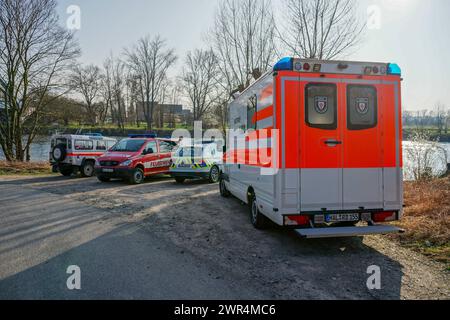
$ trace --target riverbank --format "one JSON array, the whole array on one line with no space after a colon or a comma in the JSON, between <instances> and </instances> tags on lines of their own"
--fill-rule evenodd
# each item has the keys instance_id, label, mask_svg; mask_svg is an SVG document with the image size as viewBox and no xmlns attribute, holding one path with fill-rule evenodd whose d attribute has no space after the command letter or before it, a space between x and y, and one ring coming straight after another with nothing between
<instances>
[{"instance_id":1,"label":"riverbank","mask_svg":"<svg viewBox=\"0 0 450 320\"><path fill-rule=\"evenodd\" d=\"M403 245L414 249L438 261L445 262L450 272L450 176L443 178L426 181L410 181L404 183L404 198L405 206L403 219L395 224L407 230L404 234L394 235L389 236L398 241Z\"/></svg>"},{"instance_id":2,"label":"riverbank","mask_svg":"<svg viewBox=\"0 0 450 320\"><path fill-rule=\"evenodd\" d=\"M437 129L433 128L426 128L428 129L424 129L429 135L430 142L431 141L437 141L445 143L450 143L450 132L445 133L443 132L439 133ZM417 129L415 128L404 128L403 131L403 139L406 141L411 141L414 135L417 131Z\"/></svg>"},{"instance_id":3,"label":"riverbank","mask_svg":"<svg viewBox=\"0 0 450 320\"><path fill-rule=\"evenodd\" d=\"M48 162L14 162L0 161L0 176L3 175L46 175L51 174L51 167Z\"/></svg>"}]
</instances>

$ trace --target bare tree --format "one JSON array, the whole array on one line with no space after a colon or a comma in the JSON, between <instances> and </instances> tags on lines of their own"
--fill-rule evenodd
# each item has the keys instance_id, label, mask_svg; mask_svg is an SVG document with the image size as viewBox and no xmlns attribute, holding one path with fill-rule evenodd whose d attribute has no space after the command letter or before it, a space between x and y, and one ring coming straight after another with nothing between
<instances>
[{"instance_id":1,"label":"bare tree","mask_svg":"<svg viewBox=\"0 0 450 320\"><path fill-rule=\"evenodd\" d=\"M113 91L114 105L117 107L112 110L116 111L114 112L118 127L123 130L125 125L126 117L125 93L126 87L126 81L125 66L122 61L116 60L113 66L112 87Z\"/></svg>"},{"instance_id":2,"label":"bare tree","mask_svg":"<svg viewBox=\"0 0 450 320\"><path fill-rule=\"evenodd\" d=\"M444 130L445 134L447 134L449 129L450 123L450 109L448 109L446 113L444 125Z\"/></svg>"},{"instance_id":3,"label":"bare tree","mask_svg":"<svg viewBox=\"0 0 450 320\"><path fill-rule=\"evenodd\" d=\"M185 92L193 108L193 121L201 120L205 114L210 111L211 108L218 99L218 83L219 67L218 60L215 54L212 50L196 50L193 52L188 52L186 59L185 65L182 72L181 81Z\"/></svg>"},{"instance_id":4,"label":"bare tree","mask_svg":"<svg viewBox=\"0 0 450 320\"><path fill-rule=\"evenodd\" d=\"M113 65L114 63L114 59L112 55L110 57L106 58L103 64L103 75L101 78L100 94L102 98L102 102L104 105L104 112L100 115L101 119L101 122L105 122L109 112L112 117L113 101L113 75L114 69Z\"/></svg>"},{"instance_id":5,"label":"bare tree","mask_svg":"<svg viewBox=\"0 0 450 320\"><path fill-rule=\"evenodd\" d=\"M159 36L152 38L148 37L141 38L133 48L124 50L128 66L132 74L138 79L138 83L144 108L144 112L147 122L147 128L151 131L153 120L154 106L159 95L163 82L166 78L168 69L175 63L177 58L173 49L168 49L165 41Z\"/></svg>"},{"instance_id":6,"label":"bare tree","mask_svg":"<svg viewBox=\"0 0 450 320\"><path fill-rule=\"evenodd\" d=\"M402 115L402 121L404 126L410 126L414 117L413 116L413 112L408 110L403 110Z\"/></svg>"},{"instance_id":7,"label":"bare tree","mask_svg":"<svg viewBox=\"0 0 450 320\"><path fill-rule=\"evenodd\" d=\"M276 58L276 49L274 41L275 35L275 23L270 0L224 0L220 4L216 13L214 24L209 37L219 62L219 66L223 79L223 86L229 92L237 88L243 89L250 85L252 79L254 74L260 74L268 69Z\"/></svg>"},{"instance_id":8,"label":"bare tree","mask_svg":"<svg viewBox=\"0 0 450 320\"><path fill-rule=\"evenodd\" d=\"M356 13L357 1L353 0L284 0L286 4L286 10L283 18L284 26L278 33L280 40L291 54L302 58L323 59L333 59L341 56L347 53L357 45L362 39L364 25L358 18Z\"/></svg>"},{"instance_id":9,"label":"bare tree","mask_svg":"<svg viewBox=\"0 0 450 320\"><path fill-rule=\"evenodd\" d=\"M417 114L415 118L416 128L416 130L421 132L422 134L425 130L429 119L429 110L425 109L424 109L417 111Z\"/></svg>"},{"instance_id":10,"label":"bare tree","mask_svg":"<svg viewBox=\"0 0 450 320\"><path fill-rule=\"evenodd\" d=\"M49 92L60 92L62 82L59 77L73 61L75 57L80 53L72 33L62 28L59 24L55 0L0 0L0 69L1 95L0 100L4 101L4 115L0 123L0 144L7 160L16 160L21 161L30 159L29 148L39 129L39 120L42 116L41 111L48 99L45 99Z\"/></svg>"},{"instance_id":11,"label":"bare tree","mask_svg":"<svg viewBox=\"0 0 450 320\"><path fill-rule=\"evenodd\" d=\"M99 119L98 105L97 104L100 94L102 75L100 68L94 65L80 66L82 65L77 65L73 67L73 71L70 77L70 84L72 89L82 95L85 108L88 116L90 120L91 124L96 124Z\"/></svg>"},{"instance_id":12,"label":"bare tree","mask_svg":"<svg viewBox=\"0 0 450 320\"><path fill-rule=\"evenodd\" d=\"M435 107L435 111L434 109L435 115L435 119L438 132L438 134L441 134L443 131L446 125L446 108L442 103L438 102Z\"/></svg>"},{"instance_id":13,"label":"bare tree","mask_svg":"<svg viewBox=\"0 0 450 320\"><path fill-rule=\"evenodd\" d=\"M228 127L228 117L229 113L228 102L229 102L228 95L224 94L222 94L218 101L218 102L213 108L213 112L222 132L224 137L226 137L226 131Z\"/></svg>"}]
</instances>

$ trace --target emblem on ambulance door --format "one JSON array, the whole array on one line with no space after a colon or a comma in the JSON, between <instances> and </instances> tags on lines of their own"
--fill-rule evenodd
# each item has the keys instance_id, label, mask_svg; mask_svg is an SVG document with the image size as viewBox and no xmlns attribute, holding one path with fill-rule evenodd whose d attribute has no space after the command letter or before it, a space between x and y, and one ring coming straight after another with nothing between
<instances>
[{"instance_id":1,"label":"emblem on ambulance door","mask_svg":"<svg viewBox=\"0 0 450 320\"><path fill-rule=\"evenodd\" d=\"M328 110L328 98L326 97L322 97L319 96L315 97L315 109L317 113L323 114L327 112Z\"/></svg>"},{"instance_id":2,"label":"emblem on ambulance door","mask_svg":"<svg viewBox=\"0 0 450 320\"><path fill-rule=\"evenodd\" d=\"M364 115L368 113L369 109L369 99L367 98L359 98L357 99L356 100L356 111L360 114Z\"/></svg>"}]
</instances>

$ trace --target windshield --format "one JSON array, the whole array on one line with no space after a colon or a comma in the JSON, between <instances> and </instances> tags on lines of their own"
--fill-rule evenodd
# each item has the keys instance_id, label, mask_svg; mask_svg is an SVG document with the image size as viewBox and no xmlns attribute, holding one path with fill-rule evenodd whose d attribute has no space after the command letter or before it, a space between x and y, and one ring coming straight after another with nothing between
<instances>
[{"instance_id":1,"label":"windshield","mask_svg":"<svg viewBox=\"0 0 450 320\"><path fill-rule=\"evenodd\" d=\"M110 151L121 152L136 152L140 150L143 145L146 141L147 140L128 139L124 139L119 142L114 146L112 147Z\"/></svg>"},{"instance_id":2,"label":"windshield","mask_svg":"<svg viewBox=\"0 0 450 320\"><path fill-rule=\"evenodd\" d=\"M195 147L183 147L179 149L178 154L179 157L201 157L203 154L203 148Z\"/></svg>"}]
</instances>

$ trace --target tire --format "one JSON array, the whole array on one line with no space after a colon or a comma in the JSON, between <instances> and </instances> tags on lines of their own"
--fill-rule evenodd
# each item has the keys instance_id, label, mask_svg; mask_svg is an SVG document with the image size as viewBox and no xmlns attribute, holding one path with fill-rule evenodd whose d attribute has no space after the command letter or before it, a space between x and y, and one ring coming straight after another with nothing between
<instances>
[{"instance_id":1,"label":"tire","mask_svg":"<svg viewBox=\"0 0 450 320\"><path fill-rule=\"evenodd\" d=\"M215 183L219 182L220 176L220 171L218 167L214 165L211 169L209 175L209 182L211 183Z\"/></svg>"},{"instance_id":2,"label":"tire","mask_svg":"<svg viewBox=\"0 0 450 320\"><path fill-rule=\"evenodd\" d=\"M107 177L103 176L97 176L97 179L101 182L110 182L111 179Z\"/></svg>"},{"instance_id":3,"label":"tire","mask_svg":"<svg viewBox=\"0 0 450 320\"><path fill-rule=\"evenodd\" d=\"M73 168L71 167L66 167L64 168L59 168L59 172L64 176L67 177L71 176L73 172Z\"/></svg>"},{"instance_id":4,"label":"tire","mask_svg":"<svg viewBox=\"0 0 450 320\"><path fill-rule=\"evenodd\" d=\"M187 180L183 177L175 177L175 181L180 184L184 183L185 180Z\"/></svg>"},{"instance_id":5,"label":"tire","mask_svg":"<svg viewBox=\"0 0 450 320\"><path fill-rule=\"evenodd\" d=\"M129 179L129 182L132 184L141 184L144 182L145 174L144 176L144 171L140 168L135 168L133 171L132 175Z\"/></svg>"},{"instance_id":6,"label":"tire","mask_svg":"<svg viewBox=\"0 0 450 320\"><path fill-rule=\"evenodd\" d=\"M87 161L81 166L80 170L82 178L83 177L92 177L94 174L94 163L91 161Z\"/></svg>"},{"instance_id":7,"label":"tire","mask_svg":"<svg viewBox=\"0 0 450 320\"><path fill-rule=\"evenodd\" d=\"M56 162L60 162L64 161L67 155L67 151L65 145L63 144L59 144L52 148L51 154L53 158Z\"/></svg>"},{"instance_id":8,"label":"tire","mask_svg":"<svg viewBox=\"0 0 450 320\"><path fill-rule=\"evenodd\" d=\"M222 178L221 177L219 181L219 185L220 195L225 198L231 197L230 196L231 194L226 187L225 180Z\"/></svg>"},{"instance_id":9,"label":"tire","mask_svg":"<svg viewBox=\"0 0 450 320\"><path fill-rule=\"evenodd\" d=\"M255 228L260 230L267 229L268 227L268 220L259 210L257 206L256 196L253 193L250 197L250 220L252 224Z\"/></svg>"}]
</instances>

